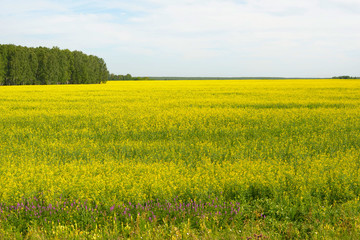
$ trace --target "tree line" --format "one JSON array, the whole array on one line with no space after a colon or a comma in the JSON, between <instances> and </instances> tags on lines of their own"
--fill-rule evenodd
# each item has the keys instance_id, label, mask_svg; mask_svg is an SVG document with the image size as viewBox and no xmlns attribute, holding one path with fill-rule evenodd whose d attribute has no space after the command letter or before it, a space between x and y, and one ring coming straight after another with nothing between
<instances>
[{"instance_id":1,"label":"tree line","mask_svg":"<svg viewBox=\"0 0 360 240\"><path fill-rule=\"evenodd\" d=\"M71 51L67 49L62 50L57 47L50 48L40 47L35 48L12 45L13 44L3 45L0 44L0 85L41 85L56 84L88 84L106 82L109 75L106 65L103 59L92 55L87 55L80 51Z\"/></svg>"},{"instance_id":2,"label":"tree line","mask_svg":"<svg viewBox=\"0 0 360 240\"><path fill-rule=\"evenodd\" d=\"M134 77L130 74L122 75L117 75L112 73L110 74L109 75L108 80L124 81L133 80L150 80L150 78L148 77Z\"/></svg>"},{"instance_id":3,"label":"tree line","mask_svg":"<svg viewBox=\"0 0 360 240\"><path fill-rule=\"evenodd\" d=\"M342 76L337 76L331 77L334 79L359 79L359 77L353 76L349 76L346 75Z\"/></svg>"}]
</instances>

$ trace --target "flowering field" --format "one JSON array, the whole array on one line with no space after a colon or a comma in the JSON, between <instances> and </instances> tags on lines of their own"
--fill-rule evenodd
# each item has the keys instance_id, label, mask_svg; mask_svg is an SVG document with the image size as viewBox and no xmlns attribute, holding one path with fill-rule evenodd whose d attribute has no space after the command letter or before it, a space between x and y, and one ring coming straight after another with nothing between
<instances>
[{"instance_id":1,"label":"flowering field","mask_svg":"<svg viewBox=\"0 0 360 240\"><path fill-rule=\"evenodd\" d=\"M110 82L96 85L8 86L0 87L0 238L18 238L97 239L120 238L236 239L240 238L265 239L332 239L360 239L360 81L356 80L216 80L210 81L166 81Z\"/></svg>"}]
</instances>

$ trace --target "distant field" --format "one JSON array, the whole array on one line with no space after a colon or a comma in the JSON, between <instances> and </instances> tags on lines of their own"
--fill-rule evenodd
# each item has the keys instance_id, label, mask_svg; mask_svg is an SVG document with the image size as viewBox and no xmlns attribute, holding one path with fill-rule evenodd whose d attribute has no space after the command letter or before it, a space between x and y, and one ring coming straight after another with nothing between
<instances>
[{"instance_id":1,"label":"distant field","mask_svg":"<svg viewBox=\"0 0 360 240\"><path fill-rule=\"evenodd\" d=\"M360 80L203 80L199 81L166 81L110 82L98 85L0 86L0 238L25 237L37 239L36 237L94 239L125 237L140 238L220 238L233 239L251 237L259 239L310 239L360 239Z\"/></svg>"}]
</instances>

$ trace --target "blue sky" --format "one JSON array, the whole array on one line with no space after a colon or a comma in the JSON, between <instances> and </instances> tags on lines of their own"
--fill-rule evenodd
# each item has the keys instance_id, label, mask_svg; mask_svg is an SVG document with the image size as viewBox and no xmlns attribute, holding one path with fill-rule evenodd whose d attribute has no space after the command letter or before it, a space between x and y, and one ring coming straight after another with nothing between
<instances>
[{"instance_id":1,"label":"blue sky","mask_svg":"<svg viewBox=\"0 0 360 240\"><path fill-rule=\"evenodd\" d=\"M11 43L26 46L57 46L64 49L78 50L104 58L110 71L117 74L129 73L135 76L210 76L238 77L271 76L294 77L329 77L337 75L345 75L360 76L360 0L304 0L300 1L284 0L134 0L125 1L121 0L64 1L56 0L14 0L10 1L0 0L0 43L5 44Z\"/></svg>"}]
</instances>

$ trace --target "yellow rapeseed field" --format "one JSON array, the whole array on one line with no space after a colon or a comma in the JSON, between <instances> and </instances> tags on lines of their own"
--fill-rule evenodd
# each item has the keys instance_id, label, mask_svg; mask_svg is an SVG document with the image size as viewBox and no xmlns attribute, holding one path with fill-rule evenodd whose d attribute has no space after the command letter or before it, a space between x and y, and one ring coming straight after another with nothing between
<instances>
[{"instance_id":1,"label":"yellow rapeseed field","mask_svg":"<svg viewBox=\"0 0 360 240\"><path fill-rule=\"evenodd\" d=\"M86 200L107 205L130 202L145 202L149 200L193 199L202 200L212 197L220 197L227 201L236 200L246 202L265 200L278 204L285 203L303 205L318 203L322 205L347 204L358 207L360 189L360 82L355 80L231 80L110 82L96 85L0 86L0 203L15 204L25 198L40 196L49 204L59 198ZM281 213L270 212L270 208L269 213L280 217Z\"/></svg>"}]
</instances>

